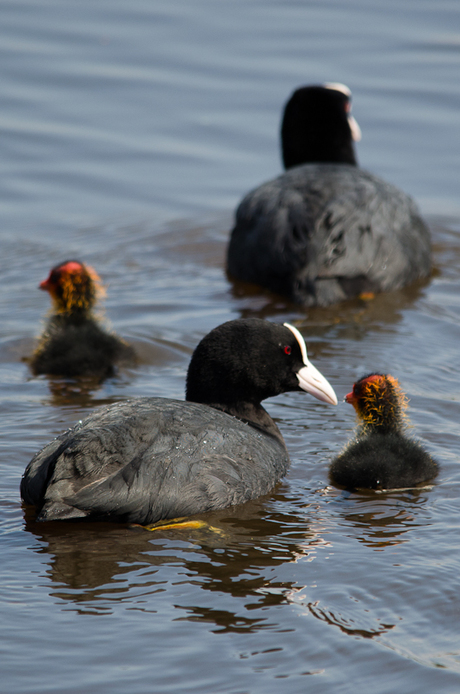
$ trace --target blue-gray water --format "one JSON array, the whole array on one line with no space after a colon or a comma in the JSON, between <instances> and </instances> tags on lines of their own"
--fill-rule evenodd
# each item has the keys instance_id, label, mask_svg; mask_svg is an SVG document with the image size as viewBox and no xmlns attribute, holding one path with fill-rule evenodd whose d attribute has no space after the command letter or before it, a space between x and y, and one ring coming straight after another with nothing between
<instances>
[{"instance_id":1,"label":"blue-gray water","mask_svg":"<svg viewBox=\"0 0 460 694\"><path fill-rule=\"evenodd\" d=\"M0 690L6 693L227 694L442 692L460 692L460 501L459 430L460 258L459 137L460 5L442 0L367 0L304 2L289 0L130 0L27 0L0 3L0 235L2 248L0 282L1 565L0 570ZM208 330L227 319L250 314L296 323L306 336L312 361L332 382L341 400L359 374L380 368L397 376L410 397L413 431L440 461L441 473L432 490L372 496L348 495L328 486L327 463L351 436L355 421L350 406L328 407L300 393L283 395L267 403L285 437L293 461L289 475L268 498L205 518L216 530L151 533L119 526L36 525L25 520L17 489L23 469L35 450L99 404L137 395L183 396L186 367L193 347ZM413 194L430 223L435 244L436 271L429 284L325 310L304 310L262 293L245 294L228 282L222 264L233 210L244 192L281 172L278 135L281 106L295 86L328 80L346 82L354 92L354 113L364 133L357 152L361 164ZM141 364L98 387L32 377L21 357L30 354L48 308L48 297L36 289L52 265L72 256L94 265L107 286L106 314L114 329L136 346Z\"/></svg>"}]
</instances>

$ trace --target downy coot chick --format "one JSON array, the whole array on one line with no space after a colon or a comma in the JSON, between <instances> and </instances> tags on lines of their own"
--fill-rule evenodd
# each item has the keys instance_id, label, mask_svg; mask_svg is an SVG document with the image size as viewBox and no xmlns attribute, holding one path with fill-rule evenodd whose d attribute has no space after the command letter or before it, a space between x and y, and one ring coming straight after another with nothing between
<instances>
[{"instance_id":1,"label":"downy coot chick","mask_svg":"<svg viewBox=\"0 0 460 694\"><path fill-rule=\"evenodd\" d=\"M38 345L30 361L31 368L34 374L47 374L71 377L84 376L106 377L112 375L116 363L122 361L131 362L135 361L134 349L114 335L104 330L93 314L93 310L99 294L103 293L99 275L91 268L73 259L62 263L51 270L48 278L40 283L39 288L48 291L53 302L52 312Z\"/></svg>"},{"instance_id":2,"label":"downy coot chick","mask_svg":"<svg viewBox=\"0 0 460 694\"><path fill-rule=\"evenodd\" d=\"M261 404L262 400L285 392L303 390L328 403L337 404L337 399L331 385L308 360L304 339L296 328L252 318L230 321L216 328L203 338L193 353L187 376L186 401L147 397L119 403L100 409L46 446L29 463L21 483L21 495L26 504L34 505L39 512L38 520L79 519L83 518L149 524L159 520L191 515L238 504L269 492L288 469L289 458L282 436L273 420Z\"/></svg>"},{"instance_id":3,"label":"downy coot chick","mask_svg":"<svg viewBox=\"0 0 460 694\"><path fill-rule=\"evenodd\" d=\"M396 187L358 167L352 141L360 138L359 128L350 114L352 92L344 85L333 83L320 86L308 86L296 90L286 105L281 132L283 159L287 172L248 193L238 207L227 255L227 270L231 277L260 285L306 306L325 306L360 295L398 289L416 280L428 277L431 269L431 251L430 234L412 199Z\"/></svg>"},{"instance_id":4,"label":"downy coot chick","mask_svg":"<svg viewBox=\"0 0 460 694\"><path fill-rule=\"evenodd\" d=\"M438 464L420 443L408 437L405 431L405 416L404 411L407 406L407 399L401 391L398 381L391 376L374 373L362 378L354 384L352 392L346 395L345 401L353 405L361 422L354 439L332 463L329 472L331 481L338 486L348 489L370 489L377 490L409 488L419 486L434 478L438 472Z\"/></svg>"}]
</instances>

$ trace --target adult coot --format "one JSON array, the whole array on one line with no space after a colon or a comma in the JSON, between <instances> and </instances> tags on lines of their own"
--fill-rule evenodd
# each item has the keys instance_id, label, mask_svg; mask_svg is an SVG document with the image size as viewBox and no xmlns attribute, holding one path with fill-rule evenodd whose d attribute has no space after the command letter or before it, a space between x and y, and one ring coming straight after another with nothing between
<instances>
[{"instance_id":1,"label":"adult coot","mask_svg":"<svg viewBox=\"0 0 460 694\"><path fill-rule=\"evenodd\" d=\"M281 130L283 159L287 172L250 192L239 205L228 249L227 270L231 277L257 284L288 297L298 304L324 306L363 294L394 290L429 275L431 267L430 234L412 199L394 186L358 167L353 142L361 133L350 113L351 91L342 84L327 84L322 86L308 86L296 90L286 105Z\"/></svg>"},{"instance_id":2,"label":"adult coot","mask_svg":"<svg viewBox=\"0 0 460 694\"><path fill-rule=\"evenodd\" d=\"M328 403L337 404L335 393L328 382L308 360L305 343L298 330L288 324L278 325L258 319L240 319L228 322L214 329L199 343L192 356L187 375L186 402L160 398L143 398L116 404L100 409L46 446L29 463L21 483L21 496L26 503L34 505L39 511L38 520L89 518L146 524L163 519L185 516L238 504L269 492L287 470L290 461L283 439L275 423L260 403L264 399L284 392L303 390Z\"/></svg>"},{"instance_id":3,"label":"adult coot","mask_svg":"<svg viewBox=\"0 0 460 694\"><path fill-rule=\"evenodd\" d=\"M37 348L29 361L34 374L50 374L73 377L78 376L89 376L104 377L112 375L116 363L122 361L134 361L135 357L133 349L113 334L107 333L93 314L93 309L102 290L100 279L96 272L91 268L78 261L70 260L62 263L51 270L48 278L40 283L39 288L48 291L53 301L53 308Z\"/></svg>"},{"instance_id":4,"label":"adult coot","mask_svg":"<svg viewBox=\"0 0 460 694\"><path fill-rule=\"evenodd\" d=\"M374 373L362 378L354 384L352 392L347 395L345 401L353 405L361 422L354 439L332 463L330 469L331 482L348 489L371 489L376 490L415 487L432 479L438 474L438 465L422 445L405 434L405 418L404 411L407 406L407 400L401 390L397 380L389 375Z\"/></svg>"}]
</instances>

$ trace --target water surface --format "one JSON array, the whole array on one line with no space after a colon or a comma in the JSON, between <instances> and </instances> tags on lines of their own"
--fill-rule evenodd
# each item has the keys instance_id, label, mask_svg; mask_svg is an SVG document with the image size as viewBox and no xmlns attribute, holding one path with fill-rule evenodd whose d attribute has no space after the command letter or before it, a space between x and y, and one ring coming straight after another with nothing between
<instances>
[{"instance_id":1,"label":"water surface","mask_svg":"<svg viewBox=\"0 0 460 694\"><path fill-rule=\"evenodd\" d=\"M459 607L459 474L460 214L457 176L460 44L458 3L443 1L314 2L239 0L223 3L207 0L66 2L18 0L1 4L0 233L2 244L0 283L0 422L3 446L0 493L1 544L0 592L2 689L9 694L195 692L240 694L318 692L458 692L460 688ZM183 397L186 368L194 346L214 325L242 315L294 322L306 336L310 357L333 384L341 400L357 376L375 369L393 373L408 393L413 431L440 462L441 472L433 489L368 496L341 492L328 485L327 464L351 436L355 421L350 406L328 407L301 393L285 394L266 404L282 430L293 462L288 476L268 497L207 517L208 529L153 532L116 525L35 524L22 510L17 487L26 464L39 447L99 405L135 396ZM363 302L357 301L326 309L300 309L277 297L229 283L222 268L234 206L246 191L280 172L278 133L281 105L297 85L325 80L346 82L354 92L354 113L364 133L357 154L362 165L414 195L433 230L436 268L430 282ZM136 347L141 364L101 384L32 377L23 358L31 353L49 302L37 286L53 264L74 256L96 267L107 287L105 313L113 328Z\"/></svg>"}]
</instances>

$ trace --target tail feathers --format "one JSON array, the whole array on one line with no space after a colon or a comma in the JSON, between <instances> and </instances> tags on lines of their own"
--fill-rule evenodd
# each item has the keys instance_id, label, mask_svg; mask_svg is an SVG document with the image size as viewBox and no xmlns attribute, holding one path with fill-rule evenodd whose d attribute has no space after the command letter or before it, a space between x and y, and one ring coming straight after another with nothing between
<instances>
[{"instance_id":1,"label":"tail feathers","mask_svg":"<svg viewBox=\"0 0 460 694\"><path fill-rule=\"evenodd\" d=\"M37 521L71 520L78 519L82 519L87 517L88 513L81 509L68 505L62 502L47 501L43 507L37 517Z\"/></svg>"}]
</instances>

